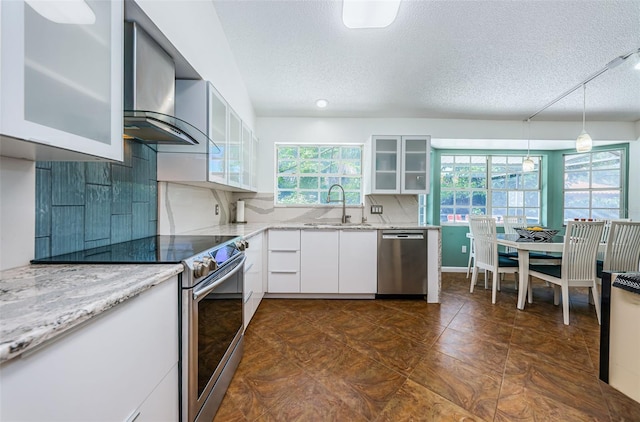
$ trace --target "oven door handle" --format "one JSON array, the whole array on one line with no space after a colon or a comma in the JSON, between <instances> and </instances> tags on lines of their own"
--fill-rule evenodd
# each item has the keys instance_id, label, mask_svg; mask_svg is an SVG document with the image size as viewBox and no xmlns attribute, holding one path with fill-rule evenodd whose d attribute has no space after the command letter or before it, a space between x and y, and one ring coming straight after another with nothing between
<instances>
[{"instance_id":1,"label":"oven door handle","mask_svg":"<svg viewBox=\"0 0 640 422\"><path fill-rule=\"evenodd\" d=\"M222 283L237 273L242 267L246 259L246 255L244 255L238 262L235 268L217 281L198 290L194 289L193 294L193 300L197 301L201 296L205 296L208 294Z\"/></svg>"}]
</instances>

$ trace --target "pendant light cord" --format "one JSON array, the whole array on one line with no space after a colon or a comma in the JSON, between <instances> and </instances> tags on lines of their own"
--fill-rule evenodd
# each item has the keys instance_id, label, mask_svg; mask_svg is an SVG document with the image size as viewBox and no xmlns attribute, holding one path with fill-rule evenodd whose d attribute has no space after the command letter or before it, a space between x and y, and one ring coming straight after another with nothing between
<instances>
[{"instance_id":1,"label":"pendant light cord","mask_svg":"<svg viewBox=\"0 0 640 422\"><path fill-rule=\"evenodd\" d=\"M586 83L584 83L583 86L583 127L582 129L584 133L585 131L585 123L586 105Z\"/></svg>"}]
</instances>

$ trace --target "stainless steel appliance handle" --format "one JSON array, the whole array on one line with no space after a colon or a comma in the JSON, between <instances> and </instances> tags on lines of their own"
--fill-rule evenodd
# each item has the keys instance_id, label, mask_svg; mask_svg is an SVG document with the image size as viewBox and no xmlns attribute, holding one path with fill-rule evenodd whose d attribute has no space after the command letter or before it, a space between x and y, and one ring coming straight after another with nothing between
<instances>
[{"instance_id":1,"label":"stainless steel appliance handle","mask_svg":"<svg viewBox=\"0 0 640 422\"><path fill-rule=\"evenodd\" d=\"M244 256L239 260L234 269L218 280L213 283L202 288L198 290L194 289L193 294L193 300L197 301L201 296L205 296L213 290L222 283L237 273L241 269L243 265L246 260L246 255L242 255Z\"/></svg>"},{"instance_id":2,"label":"stainless steel appliance handle","mask_svg":"<svg viewBox=\"0 0 640 422\"><path fill-rule=\"evenodd\" d=\"M384 239L417 239L419 240L424 239L424 235L420 234L383 234L382 237Z\"/></svg>"}]
</instances>

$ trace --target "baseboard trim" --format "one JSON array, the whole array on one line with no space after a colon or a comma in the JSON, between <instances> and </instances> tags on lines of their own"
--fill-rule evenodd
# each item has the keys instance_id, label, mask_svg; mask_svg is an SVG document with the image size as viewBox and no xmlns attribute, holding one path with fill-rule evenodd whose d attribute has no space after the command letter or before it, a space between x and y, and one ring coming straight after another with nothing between
<instances>
[{"instance_id":1,"label":"baseboard trim","mask_svg":"<svg viewBox=\"0 0 640 422\"><path fill-rule=\"evenodd\" d=\"M466 273L467 271L467 267L442 267L441 271L443 272L462 273Z\"/></svg>"}]
</instances>

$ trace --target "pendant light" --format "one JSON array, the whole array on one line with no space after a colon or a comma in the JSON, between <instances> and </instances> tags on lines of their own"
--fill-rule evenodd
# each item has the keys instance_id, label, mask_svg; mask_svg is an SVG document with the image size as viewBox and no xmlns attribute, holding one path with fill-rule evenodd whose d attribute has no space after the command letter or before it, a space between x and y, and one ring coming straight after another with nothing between
<instances>
[{"instance_id":1,"label":"pendant light","mask_svg":"<svg viewBox=\"0 0 640 422\"><path fill-rule=\"evenodd\" d=\"M583 124L582 131L576 140L576 150L578 153L582 153L591 151L592 147L592 139L585 129L585 124L586 102L586 83L583 83Z\"/></svg>"},{"instance_id":2,"label":"pendant light","mask_svg":"<svg viewBox=\"0 0 640 422\"><path fill-rule=\"evenodd\" d=\"M527 140L527 156L525 160L523 160L522 167L523 172L529 172L534 170L535 166L535 165L534 161L530 158L530 119L527 119L527 127L528 131Z\"/></svg>"}]
</instances>

